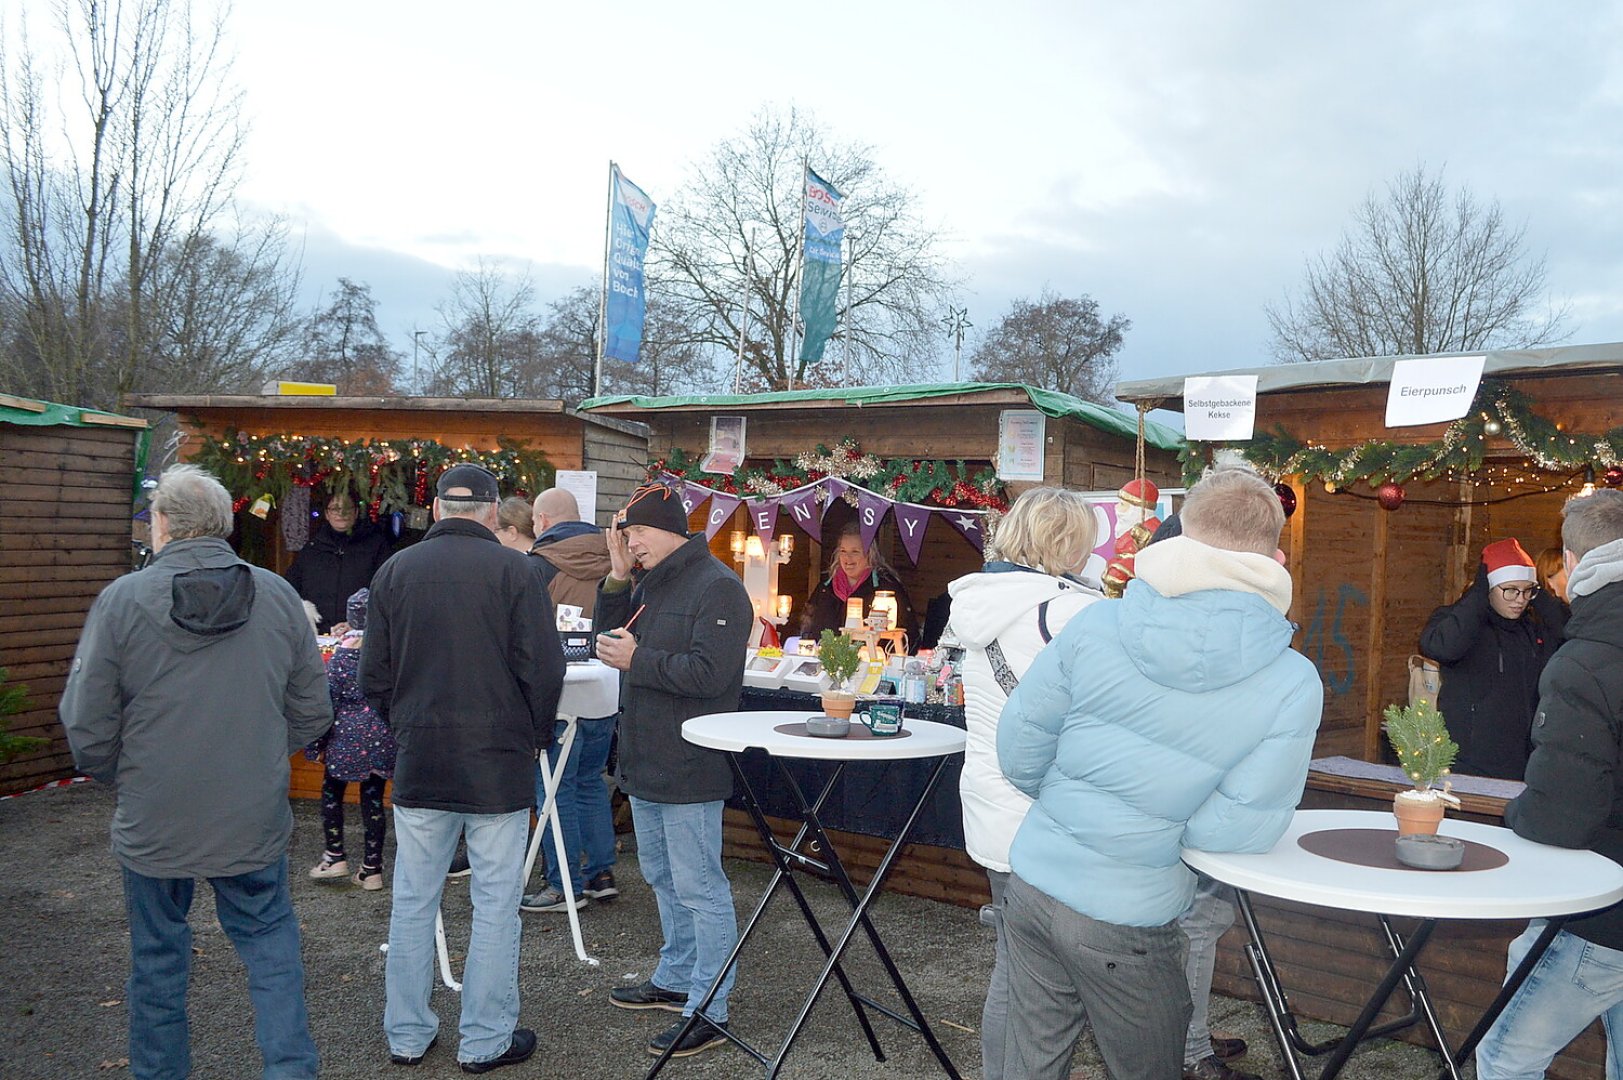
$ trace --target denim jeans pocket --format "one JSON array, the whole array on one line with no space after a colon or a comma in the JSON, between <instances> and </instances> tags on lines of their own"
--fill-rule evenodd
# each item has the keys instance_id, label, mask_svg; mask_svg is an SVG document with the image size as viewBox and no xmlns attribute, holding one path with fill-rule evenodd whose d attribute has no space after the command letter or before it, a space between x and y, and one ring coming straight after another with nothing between
<instances>
[{"instance_id":1,"label":"denim jeans pocket","mask_svg":"<svg viewBox=\"0 0 1623 1080\"><path fill-rule=\"evenodd\" d=\"M1586 942L1574 976L1574 983L1589 994L1614 1002L1623 996L1623 952Z\"/></svg>"}]
</instances>

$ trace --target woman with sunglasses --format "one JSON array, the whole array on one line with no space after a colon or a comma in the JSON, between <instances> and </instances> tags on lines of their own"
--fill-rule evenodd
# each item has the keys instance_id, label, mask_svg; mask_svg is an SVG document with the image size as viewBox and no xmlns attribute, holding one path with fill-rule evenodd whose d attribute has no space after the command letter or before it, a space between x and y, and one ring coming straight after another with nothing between
<instances>
[{"instance_id":1,"label":"woman with sunglasses","mask_svg":"<svg viewBox=\"0 0 1623 1080\"><path fill-rule=\"evenodd\" d=\"M1439 663L1443 680L1437 704L1460 751L1453 771L1463 774L1521 780L1530 751L1529 734L1538 703L1538 681L1544 667L1561 643L1565 617L1559 601L1539 590L1534 561L1513 537L1486 545L1474 583L1457 602L1434 611L1420 636L1420 651Z\"/></svg>"}]
</instances>

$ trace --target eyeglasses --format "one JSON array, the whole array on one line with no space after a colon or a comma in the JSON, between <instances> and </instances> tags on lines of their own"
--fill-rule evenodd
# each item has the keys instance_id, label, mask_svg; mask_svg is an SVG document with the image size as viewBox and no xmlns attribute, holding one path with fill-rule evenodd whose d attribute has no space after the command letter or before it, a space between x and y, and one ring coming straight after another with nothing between
<instances>
[{"instance_id":1,"label":"eyeglasses","mask_svg":"<svg viewBox=\"0 0 1623 1080\"><path fill-rule=\"evenodd\" d=\"M1507 600L1514 601L1524 599L1530 600L1540 593L1540 587L1533 585L1528 587L1499 586L1500 594Z\"/></svg>"}]
</instances>

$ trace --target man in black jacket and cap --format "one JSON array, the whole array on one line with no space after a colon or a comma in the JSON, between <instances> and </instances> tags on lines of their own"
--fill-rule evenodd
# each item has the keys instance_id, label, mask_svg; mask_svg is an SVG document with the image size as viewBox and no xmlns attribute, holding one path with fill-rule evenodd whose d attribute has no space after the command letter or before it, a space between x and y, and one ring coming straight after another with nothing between
<instances>
[{"instance_id":1,"label":"man in black jacket and cap","mask_svg":"<svg viewBox=\"0 0 1623 1080\"><path fill-rule=\"evenodd\" d=\"M723 802L732 792L732 774L724 754L685 742L680 729L687 718L737 709L754 609L739 577L710 553L705 535L687 536L688 516L677 493L662 484L647 484L635 492L608 535L612 569L599 588L595 625L608 629L596 639L599 659L623 672L618 775L619 788L630 797L642 873L656 894L663 938L659 962L649 981L611 991L611 1003L625 1009L658 1009L690 1015L718 975L738 936L730 885L721 864ZM674 1045L673 1056L687 1056L724 1044L732 971L702 1017L681 1040L682 1019L652 1039L647 1049L656 1056ZM644 571L634 585L633 565Z\"/></svg>"},{"instance_id":2,"label":"man in black jacket and cap","mask_svg":"<svg viewBox=\"0 0 1623 1080\"><path fill-rule=\"evenodd\" d=\"M1524 791L1506 806L1505 821L1520 837L1566 848L1587 848L1623 864L1623 491L1604 490L1571 499L1563 509L1562 539L1573 613L1565 626L1566 642L1544 668ZM1613 1065L1623 1056L1623 904L1568 920L1477 1049L1478 1080L1501 1080L1542 1075L1554 1056L1599 1016L1606 1018L1609 1062ZM1514 972L1545 925L1537 919L1510 945L1506 970Z\"/></svg>"},{"instance_id":3,"label":"man in black jacket and cap","mask_svg":"<svg viewBox=\"0 0 1623 1080\"><path fill-rule=\"evenodd\" d=\"M420 543L393 556L373 578L360 666L362 686L371 705L389 722L398 744L393 799L397 844L386 972L385 1030L395 1064L417 1064L437 1040L439 1019L430 1006L435 950L435 916L458 839L464 836L472 871L473 922L461 998L459 1061L465 1072L480 1073L526 1060L537 1045L534 1031L518 1027L519 906L536 756L551 743L565 668L551 603L527 556L504 547L496 538L497 478L478 465L458 464L438 479L433 525Z\"/></svg>"}]
</instances>

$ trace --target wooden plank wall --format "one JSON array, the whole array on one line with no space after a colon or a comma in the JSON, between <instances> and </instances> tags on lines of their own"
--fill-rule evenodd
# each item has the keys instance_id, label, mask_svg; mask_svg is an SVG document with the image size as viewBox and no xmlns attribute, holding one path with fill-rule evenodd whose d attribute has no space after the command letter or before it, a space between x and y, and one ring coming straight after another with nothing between
<instances>
[{"instance_id":1,"label":"wooden plank wall","mask_svg":"<svg viewBox=\"0 0 1623 1080\"><path fill-rule=\"evenodd\" d=\"M630 495L647 477L648 448L646 438L601 424L583 421L583 435L582 468L596 471L598 488L596 524L607 528L614 514L629 501Z\"/></svg>"},{"instance_id":2,"label":"wooden plank wall","mask_svg":"<svg viewBox=\"0 0 1623 1080\"><path fill-rule=\"evenodd\" d=\"M55 712L79 635L93 599L108 583L131 568L131 502L136 434L130 431L66 427L31 427L0 424L0 489L6 504L0 519L0 666L9 669L10 683L28 685L30 708L11 719L11 733L50 738L49 747L0 767L0 794L20 790L73 773L71 756Z\"/></svg>"}]
</instances>

